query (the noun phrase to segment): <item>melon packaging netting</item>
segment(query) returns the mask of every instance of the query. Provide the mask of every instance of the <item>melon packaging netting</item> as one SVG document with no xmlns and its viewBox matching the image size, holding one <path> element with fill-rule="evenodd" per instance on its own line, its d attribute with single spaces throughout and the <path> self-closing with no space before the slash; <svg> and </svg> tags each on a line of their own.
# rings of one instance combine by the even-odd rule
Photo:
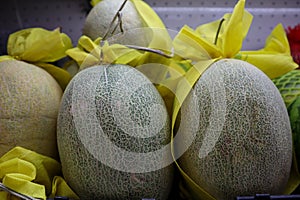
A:
<svg viewBox="0 0 300 200">
<path fill-rule="evenodd" d="M 289 107 L 295 99 L 299 96 L 300 96 L 300 71 L 298 70 L 293 70 L 275 79 L 273 79 L 274 84 L 277 86 L 284 100 L 287 107 Z"/>
<path fill-rule="evenodd" d="M 297 69 L 289 72 L 275 79 L 273 79 L 274 84 L 276 85 L 281 94 L 283 98 L 289 113 L 290 121 L 292 130 L 293 138 L 293 142 L 295 154 L 295 164 L 294 162 L 295 167 L 299 172 L 300 151 L 300 147 L 299 138 L 300 134 L 299 129 L 299 118 L 300 120 L 299 112 L 299 108 L 300 86 L 300 71 Z M 296 190 L 297 193 L 299 190 L 299 186 Z M 296 175 L 293 176 L 296 177 Z"/>
</svg>

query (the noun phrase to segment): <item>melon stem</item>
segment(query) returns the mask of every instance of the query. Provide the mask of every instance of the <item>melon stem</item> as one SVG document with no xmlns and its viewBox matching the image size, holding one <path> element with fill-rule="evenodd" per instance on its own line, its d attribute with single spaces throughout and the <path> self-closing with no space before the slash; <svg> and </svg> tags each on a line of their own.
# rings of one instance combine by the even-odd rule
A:
<svg viewBox="0 0 300 200">
<path fill-rule="evenodd" d="M 124 0 L 124 1 L 120 7 L 117 11 L 112 20 L 109 26 L 104 35 L 102 40 L 105 40 L 108 36 L 109 34 L 113 34 L 117 28 L 118 26 L 123 34 L 122 20 L 121 17 L 121 12 L 123 9 L 128 0 Z M 113 27 L 113 23 L 118 19 L 118 24 L 114 27 Z M 109 31 L 113 28 L 113 31 L 111 32 Z"/>
<path fill-rule="evenodd" d="M 157 54 L 163 56 L 167 58 L 172 58 L 174 55 L 174 48 L 171 49 L 171 53 L 169 54 L 167 54 L 160 50 L 156 49 L 151 49 L 153 48 L 139 46 L 133 45 L 125 45 L 126 47 L 138 50 L 145 51 Z"/>
<path fill-rule="evenodd" d="M 219 24 L 216 34 L 214 44 L 217 45 L 218 38 L 222 25 L 225 20 L 226 19 L 222 18 Z"/>
<path fill-rule="evenodd" d="M 117 28 L 119 27 L 122 34 L 124 32 L 123 27 L 122 18 L 122 14 L 120 11 L 117 15 L 118 23 L 114 28 L 112 32 L 110 33 L 113 34 L 114 34 Z"/>
<path fill-rule="evenodd" d="M 121 12 L 126 4 L 128 0 L 124 0 L 122 4 L 118 10 L 117 11 L 113 18 L 100 43 L 100 47 L 104 45 L 104 42 L 109 35 L 110 34 L 112 34 L 112 36 L 119 26 L 121 33 L 125 33 L 124 32 L 122 24 L 122 14 Z M 168 58 L 172 58 L 174 55 L 174 49 L 172 48 L 170 54 L 167 54 L 160 50 L 151 48 L 133 45 L 125 45 L 126 47 L 138 50 L 154 53 L 165 57 Z M 104 56 L 102 51 L 100 51 L 100 63 L 102 63 L 103 57 Z M 113 27 L 113 24 L 117 19 L 118 21 L 117 25 Z M 113 29 L 112 31 L 110 30 Z"/>
</svg>

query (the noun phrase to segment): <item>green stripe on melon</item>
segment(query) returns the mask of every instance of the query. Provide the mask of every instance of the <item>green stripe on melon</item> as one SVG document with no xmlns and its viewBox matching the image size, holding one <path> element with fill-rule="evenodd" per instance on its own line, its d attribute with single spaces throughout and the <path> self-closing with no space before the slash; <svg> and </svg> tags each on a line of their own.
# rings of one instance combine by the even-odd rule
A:
<svg viewBox="0 0 300 200">
<path fill-rule="evenodd" d="M 151 82 L 142 74 L 135 69 L 125 65 L 109 65 L 105 66 L 95 66 L 81 71 L 73 78 L 64 93 L 58 119 L 58 142 L 59 152 L 62 164 L 63 174 L 68 183 L 82 199 L 139 199 L 146 198 L 167 199 L 172 184 L 173 170 L 171 165 L 162 167 L 155 170 L 142 169 L 145 166 L 156 168 L 156 160 L 169 158 L 167 153 L 159 153 L 151 159 L 142 159 L 148 155 L 157 151 L 170 142 L 170 123 L 163 100 Z"/>
<path fill-rule="evenodd" d="M 188 137 L 195 137 L 194 142 L 179 160 L 179 164 L 187 175 L 206 191 L 217 199 L 233 199 L 239 195 L 253 195 L 258 193 L 279 194 L 283 193 L 290 173 L 292 158 L 292 137 L 288 114 L 280 93 L 270 79 L 257 68 L 243 61 L 230 59 L 223 59 L 211 65 L 209 69 L 204 72 L 183 104 L 181 111 L 181 122 L 178 129 Z"/>
<path fill-rule="evenodd" d="M 62 91 L 60 87 L 53 77 L 44 70 L 36 66 L 21 61 L 13 60 L 6 61 L 0 62 L 0 146 L 0 156 L 7 152 L 15 146 L 21 146 L 50 157 L 58 159 L 58 154 L 56 140 L 56 122 L 62 94 Z"/>
</svg>

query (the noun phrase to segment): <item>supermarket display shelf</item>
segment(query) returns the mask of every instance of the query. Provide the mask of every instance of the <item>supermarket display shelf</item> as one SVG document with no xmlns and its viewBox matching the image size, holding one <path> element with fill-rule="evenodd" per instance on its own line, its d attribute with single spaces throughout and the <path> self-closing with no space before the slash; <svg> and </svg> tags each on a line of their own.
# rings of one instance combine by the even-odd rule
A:
<svg viewBox="0 0 300 200">
<path fill-rule="evenodd" d="M 69 35 L 75 46 L 79 38 L 82 33 L 82 29 L 85 18 L 91 7 L 88 0 L 54 0 L 50 1 L 46 0 L 28 0 L 24 1 L 18 0 L 11 1 L 6 1 L 5 6 L 0 6 L 0 54 L 6 54 L 6 44 L 9 34 L 21 29 L 32 27 L 41 27 L 49 29 L 54 29 L 61 26 L 62 31 Z M 168 29 L 179 31 L 181 27 L 185 24 L 195 28 L 199 25 L 215 20 L 220 19 L 226 12 L 231 12 L 236 0 L 232 1 L 216 0 L 190 0 L 186 1 L 178 0 L 145 0 L 158 14 L 166 25 Z M 278 23 L 282 23 L 285 28 L 289 26 L 294 26 L 300 23 L 300 0 L 291 0 L 281 1 L 273 0 L 269 1 L 259 0 L 247 0 L 246 8 L 254 17 L 252 25 L 244 42 L 243 49 L 259 49 L 263 47 L 265 40 L 272 30 Z M 300 199 L 300 195 L 295 194 L 291 195 L 280 195 L 258 194 L 254 196 L 244 196 L 236 197 L 236 200 L 270 200 L 275 199 L 277 200 Z M 66 197 L 54 197 L 53 200 L 63 199 L 68 200 Z"/>
</svg>

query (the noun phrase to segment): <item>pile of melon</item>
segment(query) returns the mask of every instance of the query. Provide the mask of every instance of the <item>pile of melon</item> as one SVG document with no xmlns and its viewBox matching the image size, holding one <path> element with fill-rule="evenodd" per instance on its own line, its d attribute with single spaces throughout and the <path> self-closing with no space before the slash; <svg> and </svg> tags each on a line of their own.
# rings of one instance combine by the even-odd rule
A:
<svg viewBox="0 0 300 200">
<path fill-rule="evenodd" d="M 237 196 L 260 194 L 283 194 L 287 186 L 291 170 L 293 150 L 293 136 L 299 132 L 299 97 L 287 110 L 285 102 L 290 96 L 284 96 L 283 89 L 279 91 L 282 81 L 277 81 L 276 85 L 258 68 L 244 61 L 233 59 L 221 59 L 210 66 L 197 81 L 181 106 L 180 115 L 173 130 L 166 103 L 155 86 L 146 75 L 129 65 L 108 63 L 91 66 L 76 73 L 64 91 L 60 87 L 53 77 L 41 68 L 25 62 L 13 60 L 0 62 L 0 156 L 15 146 L 22 146 L 61 161 L 63 177 L 80 199 L 131 200 L 151 199 L 162 200 L 179 198 L 178 183 L 183 181 L 182 174 L 212 199 L 233 199 Z M 83 33 L 93 39 L 105 37 L 111 27 L 120 27 L 110 23 L 124 0 L 102 0 L 90 11 L 83 28 Z M 129 0 L 122 11 L 122 31 L 117 28 L 115 33 L 140 28 L 146 26 Z M 193 186 L 186 184 L 180 188 L 183 197 L 198 200 L 198 195 L 184 195 L 195 192 Z M 123 43 L 133 43 L 140 39 L 135 36 L 124 39 Z M 181 141 L 173 145 L 172 140 L 176 134 L 181 135 Z M 187 148 L 183 155 L 177 155 L 180 149 Z M 296 117 L 290 118 L 289 113 Z M 191 144 L 187 142 L 192 138 Z"/>
</svg>

